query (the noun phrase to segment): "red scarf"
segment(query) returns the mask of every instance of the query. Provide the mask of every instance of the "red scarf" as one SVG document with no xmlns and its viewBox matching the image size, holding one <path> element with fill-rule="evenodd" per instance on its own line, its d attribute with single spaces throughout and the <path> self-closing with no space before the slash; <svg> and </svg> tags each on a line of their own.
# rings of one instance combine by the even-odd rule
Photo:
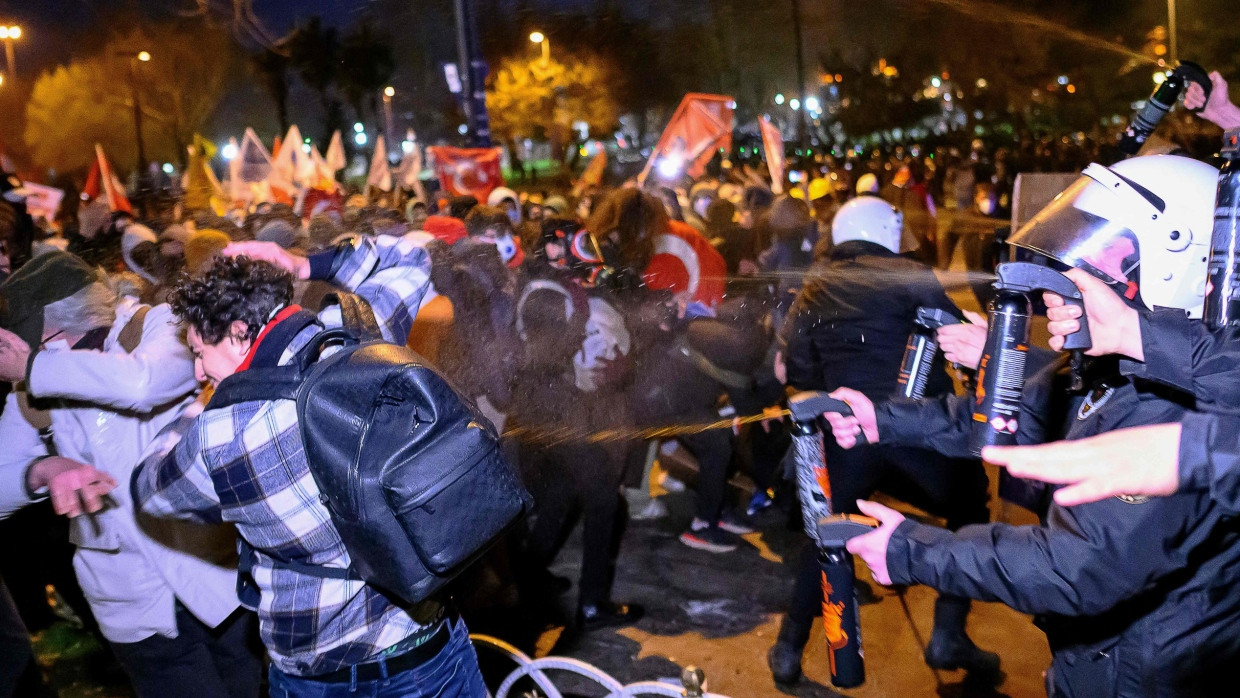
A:
<svg viewBox="0 0 1240 698">
<path fill-rule="evenodd" d="M 250 349 L 242 362 L 237 368 L 237 372 L 248 370 L 260 344 L 268 334 L 271 329 L 284 320 L 296 313 L 302 310 L 301 306 L 294 304 L 286 307 L 277 313 L 263 328 L 252 344 Z"/>
</svg>

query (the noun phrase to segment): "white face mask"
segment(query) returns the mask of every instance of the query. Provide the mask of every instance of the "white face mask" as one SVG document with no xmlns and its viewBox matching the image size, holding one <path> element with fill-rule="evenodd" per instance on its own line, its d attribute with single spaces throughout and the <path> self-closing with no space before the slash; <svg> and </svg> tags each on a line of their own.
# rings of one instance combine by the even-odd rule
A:
<svg viewBox="0 0 1240 698">
<path fill-rule="evenodd" d="M 517 245 L 512 235 L 507 234 L 502 237 L 495 239 L 493 243 L 496 247 L 503 261 L 506 263 L 516 256 L 517 252 Z"/>
</svg>

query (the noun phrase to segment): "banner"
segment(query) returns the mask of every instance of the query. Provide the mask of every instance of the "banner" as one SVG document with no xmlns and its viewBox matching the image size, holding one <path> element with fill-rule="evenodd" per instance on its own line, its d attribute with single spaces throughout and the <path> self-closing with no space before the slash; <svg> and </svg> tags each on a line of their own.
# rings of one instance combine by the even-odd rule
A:
<svg viewBox="0 0 1240 698">
<path fill-rule="evenodd" d="M 392 174 L 387 158 L 387 151 L 384 137 L 381 133 L 376 139 L 366 182 L 366 187 L 372 187 L 384 192 L 390 192 L 392 188 Z"/>
<path fill-rule="evenodd" d="M 22 188 L 28 193 L 25 200 L 28 212 L 35 219 L 42 218 L 48 221 L 54 220 L 65 195 L 65 191 L 48 186 L 23 181 Z"/>
<path fill-rule="evenodd" d="M 734 99 L 729 96 L 691 93 L 686 95 L 669 122 L 639 178 L 639 183 L 644 183 L 652 168 L 658 165 L 660 177 L 664 179 L 675 179 L 685 174 L 696 179 L 703 174 L 705 166 L 719 149 L 730 150 L 733 124 Z"/>
<path fill-rule="evenodd" d="M 471 195 L 483 203 L 493 189 L 504 184 L 500 167 L 501 149 L 497 147 L 489 148 L 458 148 L 446 146 L 431 146 L 426 149 L 432 160 L 434 170 L 443 190 L 452 196 Z"/>
<path fill-rule="evenodd" d="M 111 212 L 123 211 L 133 215 L 133 209 L 126 196 L 124 188 L 114 173 L 100 145 L 95 144 L 96 160 L 90 171 L 82 193 L 88 200 L 93 200 L 102 196 L 107 198 L 105 199 Z"/>
<path fill-rule="evenodd" d="M 213 200 L 217 201 L 223 198 L 223 191 L 209 164 L 209 160 L 214 154 L 214 145 L 202 138 L 198 133 L 193 136 L 193 144 L 187 148 L 189 157 L 184 177 L 185 205 L 188 210 L 214 209 Z"/>
<path fill-rule="evenodd" d="M 331 138 L 329 145 L 324 158 L 326 166 L 330 169 L 332 178 L 334 178 L 335 173 L 346 167 L 347 163 L 340 130 L 335 130 Z"/>
<path fill-rule="evenodd" d="M 780 130 L 764 115 L 759 121 L 766 160 L 771 178 L 771 187 L 773 192 L 778 195 L 783 193 L 783 186 L 786 165 L 784 144 Z"/>
</svg>

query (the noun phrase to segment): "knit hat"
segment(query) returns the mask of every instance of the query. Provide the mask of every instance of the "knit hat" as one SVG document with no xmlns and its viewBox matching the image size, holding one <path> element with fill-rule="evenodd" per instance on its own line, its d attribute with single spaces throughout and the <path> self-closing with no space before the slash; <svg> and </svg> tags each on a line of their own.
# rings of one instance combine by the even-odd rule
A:
<svg viewBox="0 0 1240 698">
<path fill-rule="evenodd" d="M 131 223 L 125 227 L 121 240 L 122 257 L 128 269 L 151 283 L 158 283 L 158 279 L 154 275 L 135 259 L 133 252 L 140 243 L 147 242 L 158 245 L 158 239 L 155 233 L 148 227 L 137 223 Z"/>
<path fill-rule="evenodd" d="M 188 240 L 190 233 L 186 226 L 180 223 L 174 223 L 165 228 L 159 235 L 160 241 L 175 241 L 183 244 Z"/>
<path fill-rule="evenodd" d="M 52 251 L 34 258 L 24 265 L 0 286 L 0 326 L 20 336 L 32 349 L 42 343 L 44 309 L 47 305 L 67 298 L 99 279 L 99 274 L 79 257 L 66 252 Z"/>
<path fill-rule="evenodd" d="M 259 241 L 274 242 L 284 249 L 293 248 L 297 243 L 301 232 L 284 219 L 275 219 L 264 224 L 255 234 L 255 239 Z"/>
<path fill-rule="evenodd" d="M 220 231 L 212 229 L 204 229 L 192 234 L 185 244 L 185 255 L 186 271 L 192 276 L 196 275 L 213 261 L 231 241 L 228 235 Z"/>
<path fill-rule="evenodd" d="M 568 213 L 569 207 L 567 200 L 563 196 L 557 195 L 553 195 L 548 197 L 544 203 L 544 207 L 552 210 L 557 215 L 562 216 Z"/>
</svg>

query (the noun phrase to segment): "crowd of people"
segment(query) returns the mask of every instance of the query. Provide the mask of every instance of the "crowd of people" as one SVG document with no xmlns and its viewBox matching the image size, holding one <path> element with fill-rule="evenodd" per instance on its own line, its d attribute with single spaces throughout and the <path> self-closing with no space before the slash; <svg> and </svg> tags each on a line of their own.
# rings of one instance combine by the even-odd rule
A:
<svg viewBox="0 0 1240 698">
<path fill-rule="evenodd" d="M 763 183 L 725 167 L 695 181 L 637 183 L 565 193 L 492 189 L 485 197 L 436 195 L 397 207 L 355 196 L 344 206 L 307 216 L 279 202 L 145 216 L 89 201 L 59 230 L 26 214 L 20 181 L 1 183 L 0 379 L 9 391 L 0 418 L 0 519 L 49 497 L 55 513 L 69 517 L 73 573 L 66 573 L 64 544 L 44 546 L 23 576 L 54 584 L 67 604 L 103 637 L 139 695 L 257 696 L 265 679 L 273 695 L 342 695 L 361 687 L 375 695 L 486 695 L 467 631 L 472 600 L 445 594 L 412 603 L 360 576 L 313 456 L 296 399 L 218 397 L 242 372 L 310 364 L 320 333 L 347 323 L 353 296 L 368 304 L 382 340 L 415 348 L 490 425 L 532 499 L 532 511 L 458 581 L 490 576 L 528 607 L 550 604 L 576 586 L 576 623 L 584 631 L 639 622 L 644 609 L 611 593 L 627 520 L 664 515 L 646 487 L 654 458 L 682 457 L 697 467 L 694 514 L 678 540 L 706 554 L 731 554 L 788 484 L 790 434 L 778 416 L 788 394 L 817 389 L 847 400 L 854 415 L 828 414 L 827 465 L 834 511 L 871 514 L 882 526 L 849 543 L 881 584 L 926 584 L 940 591 L 924 662 L 990 683 L 1001 681 L 1000 657 L 975 645 L 965 630 L 972 599 L 1000 601 L 1037 617 L 1055 656 L 1046 681 L 1050 695 L 1215 695 L 1240 644 L 1233 493 L 1206 492 L 1235 482 L 1204 465 L 1176 484 L 1106 490 L 1092 503 L 1006 475 L 1000 491 L 1042 516 L 1043 526 L 990 524 L 987 475 L 968 443 L 972 398 L 958 395 L 948 364 L 968 383 L 979 367 L 987 318 L 957 309 L 932 270 L 958 258 L 975 269 L 994 264 L 988 245 L 1012 204 L 1013 156 L 972 151 L 898 149 L 886 159 L 814 164 L 794 182 Z M 1196 322 L 1204 298 L 1216 169 L 1178 155 L 1144 156 L 1103 167 L 1067 146 L 1035 154 L 1085 170 L 1078 183 L 1009 240 L 1018 254 L 1064 267 L 1083 292 L 1094 341 L 1084 392 L 1065 392 L 1056 351 L 1032 350 L 1019 443 L 1085 439 L 1124 428 L 1189 420 L 1234 402 L 1227 345 Z M 806 540 L 785 618 L 767 660 L 778 684 L 794 684 L 823 597 L 816 549 Z M 893 399 L 905 345 L 919 308 L 939 309 L 964 321 L 939 329 L 936 371 L 920 400 Z M 0 586 L 0 694 L 48 692 L 9 592 Z M 579 521 L 583 536 L 580 578 L 570 581 L 548 571 Z M 919 524 L 866 499 L 881 490 L 946 520 L 946 530 Z M 1054 346 L 1086 319 L 1055 296 L 1047 297 Z M 1204 114 L 1227 128 L 1237 126 L 1225 83 L 1218 77 Z M 760 428 L 676 429 L 732 416 L 766 416 Z M 727 483 L 741 463 L 756 487 L 739 502 Z M 1180 461 L 1210 459 L 1198 439 L 1181 439 Z M 1036 476 L 1020 450 L 986 454 Z M 1226 426 L 1192 423 L 1229 454 Z M 1146 431 L 1151 444 L 1175 452 L 1175 434 Z M 23 612 L 41 600 L 18 593 Z"/>
</svg>

